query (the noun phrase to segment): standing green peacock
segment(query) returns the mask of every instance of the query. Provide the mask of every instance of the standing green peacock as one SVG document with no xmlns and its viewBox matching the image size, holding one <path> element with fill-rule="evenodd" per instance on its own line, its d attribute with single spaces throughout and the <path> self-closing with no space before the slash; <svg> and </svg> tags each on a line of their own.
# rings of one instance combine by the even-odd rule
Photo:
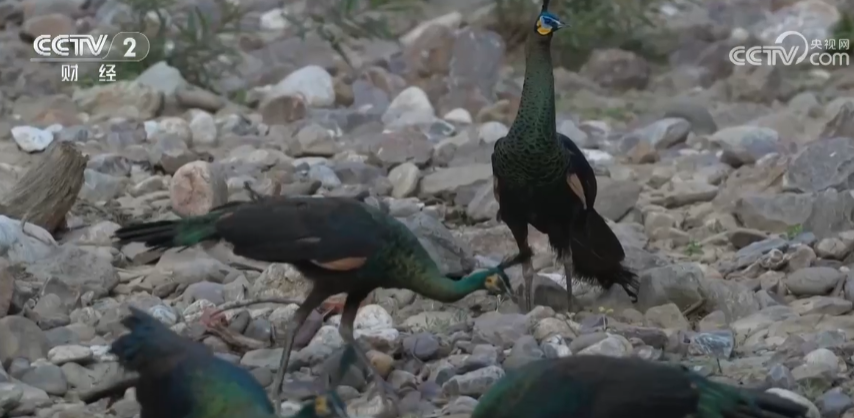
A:
<svg viewBox="0 0 854 418">
<path fill-rule="evenodd" d="M 263 388 L 249 372 L 214 355 L 208 347 L 178 335 L 152 316 L 134 307 L 129 307 L 131 314 L 120 322 L 131 331 L 118 338 L 111 346 L 110 350 L 124 368 L 137 372 L 140 376 L 135 382 L 136 396 L 141 407 L 140 418 L 276 418 L 276 413 Z M 346 407 L 333 388 L 303 405 L 294 418 L 347 418 Z"/>
<path fill-rule="evenodd" d="M 605 221 L 594 209 L 597 187 L 594 171 L 578 146 L 568 137 L 556 132 L 554 80 L 550 47 L 554 33 L 564 27 L 564 23 L 548 10 L 549 0 L 544 0 L 541 11 L 526 41 L 526 70 L 520 106 L 517 115 L 506 136 L 495 142 L 492 163 L 494 178 L 493 191 L 499 204 L 498 219 L 507 224 L 525 261 L 523 265 L 524 291 L 524 311 L 532 308 L 531 297 L 534 272 L 530 259 L 533 254 L 528 242 L 528 223 L 547 236 L 551 246 L 561 260 L 565 271 L 569 306 L 572 307 L 572 277 L 590 282 L 594 282 L 607 289 L 619 283 L 636 302 L 639 284 L 634 273 L 622 265 L 625 255 L 622 245 Z"/>
<path fill-rule="evenodd" d="M 480 399 L 470 418 L 546 418 L 561 417 L 584 418 L 635 418 L 640 417 L 677 418 L 804 418 L 808 408 L 789 400 L 769 393 L 736 387 L 710 380 L 684 367 L 662 364 L 636 358 L 619 358 L 596 355 L 577 355 L 568 357 L 535 361 L 509 373 L 490 388 Z"/>
<path fill-rule="evenodd" d="M 340 197 L 271 197 L 248 202 L 231 202 L 204 215 L 173 221 L 159 221 L 128 226 L 115 231 L 120 243 L 141 242 L 153 248 L 186 247 L 208 240 L 223 240 L 233 245 L 233 252 L 240 256 L 262 261 L 291 264 L 313 283 L 313 288 L 296 312 L 285 334 L 285 345 L 273 386 L 273 397 L 278 411 L 280 403 L 280 392 L 295 335 L 310 313 L 330 296 L 346 292 L 339 332 L 345 342 L 354 346 L 357 359 L 371 369 L 377 392 L 387 401 L 391 391 L 354 338 L 353 325 L 361 301 L 376 288 L 405 288 L 428 298 L 444 302 L 454 302 L 481 288 L 499 294 L 511 294 L 510 281 L 502 269 L 521 262 L 519 258 L 509 260 L 496 267 L 476 272 L 456 281 L 445 277 L 414 234 L 402 223 L 377 209 L 353 199 Z"/>
</svg>

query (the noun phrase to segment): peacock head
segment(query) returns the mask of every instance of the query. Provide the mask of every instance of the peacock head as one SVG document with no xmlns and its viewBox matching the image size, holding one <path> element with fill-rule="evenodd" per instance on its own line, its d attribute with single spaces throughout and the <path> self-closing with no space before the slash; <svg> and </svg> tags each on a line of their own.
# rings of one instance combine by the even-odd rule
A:
<svg viewBox="0 0 854 418">
<path fill-rule="evenodd" d="M 476 274 L 482 275 L 483 279 L 483 287 L 493 294 L 500 295 L 512 295 L 512 289 L 509 278 L 501 266 L 485 270 Z"/>
<path fill-rule="evenodd" d="M 544 0 L 543 3 L 541 12 L 537 19 L 535 28 L 537 33 L 542 36 L 550 36 L 555 32 L 564 27 L 566 25 L 556 16 L 548 11 L 549 0 Z"/>
<path fill-rule="evenodd" d="M 312 411 L 311 418 L 348 418 L 345 404 L 335 392 L 329 391 L 314 398 L 314 400 L 306 404 L 303 408 L 304 411 L 307 410 Z"/>
</svg>

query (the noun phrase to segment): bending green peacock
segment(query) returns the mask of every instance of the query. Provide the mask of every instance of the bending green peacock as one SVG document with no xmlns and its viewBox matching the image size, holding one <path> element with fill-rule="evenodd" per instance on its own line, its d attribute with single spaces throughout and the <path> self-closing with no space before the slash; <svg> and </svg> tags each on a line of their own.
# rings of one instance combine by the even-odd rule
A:
<svg viewBox="0 0 854 418">
<path fill-rule="evenodd" d="M 576 144 L 566 136 L 556 132 L 554 81 L 550 48 L 553 34 L 565 25 L 556 16 L 548 11 L 549 0 L 544 0 L 542 9 L 526 42 L 526 71 L 520 106 L 516 118 L 507 135 L 495 143 L 492 158 L 494 181 L 493 191 L 499 204 L 498 219 L 506 223 L 511 231 L 521 254 L 528 260 L 523 265 L 525 311 L 531 309 L 531 290 L 534 272 L 530 260 L 532 252 L 527 240 L 529 223 L 548 236 L 550 244 L 561 259 L 565 270 L 569 305 L 572 306 L 572 277 L 597 283 L 606 289 L 619 283 L 636 302 L 639 284 L 635 274 L 622 265 L 625 255 L 622 245 L 601 216 L 593 208 L 597 192 L 597 185 L 593 169 Z"/>
<path fill-rule="evenodd" d="M 276 418 L 276 413 L 263 388 L 249 372 L 214 355 L 206 346 L 177 335 L 152 316 L 134 307 L 130 307 L 131 314 L 121 321 L 131 332 L 118 338 L 111 346 L 111 352 L 116 355 L 120 364 L 127 369 L 137 372 L 140 376 L 134 383 L 137 399 L 141 406 L 140 418 Z M 305 418 L 347 418 L 346 407 L 333 388 L 304 405 L 294 417 Z"/>
<path fill-rule="evenodd" d="M 223 240 L 232 244 L 234 253 L 243 257 L 270 262 L 290 263 L 315 284 L 298 310 L 285 334 L 285 344 L 279 368 L 273 384 L 273 396 L 278 411 L 281 389 L 295 334 L 311 312 L 329 296 L 346 293 L 339 331 L 345 342 L 354 346 L 357 358 L 371 369 L 376 387 L 384 400 L 388 400 L 390 390 L 354 339 L 353 326 L 360 302 L 376 288 L 405 288 L 437 301 L 454 302 L 479 289 L 486 289 L 493 293 L 510 294 L 510 283 L 503 269 L 519 262 L 517 258 L 490 269 L 479 271 L 457 281 L 445 277 L 415 236 L 403 223 L 370 206 L 349 198 L 273 197 L 247 202 L 232 202 L 215 209 L 208 214 L 181 220 L 152 222 L 124 227 L 114 233 L 121 243 L 142 242 L 150 247 L 163 248 L 190 246 L 206 240 Z"/>
<path fill-rule="evenodd" d="M 712 381 L 683 367 L 661 364 L 636 358 L 619 358 L 604 356 L 578 355 L 558 359 L 540 360 L 513 371 L 497 382 L 482 396 L 470 418 L 546 418 L 561 417 L 584 418 L 636 418 L 640 417 L 673 418 L 793 418 L 805 417 L 807 410 L 804 406 L 772 394 L 740 388 Z"/>
</svg>

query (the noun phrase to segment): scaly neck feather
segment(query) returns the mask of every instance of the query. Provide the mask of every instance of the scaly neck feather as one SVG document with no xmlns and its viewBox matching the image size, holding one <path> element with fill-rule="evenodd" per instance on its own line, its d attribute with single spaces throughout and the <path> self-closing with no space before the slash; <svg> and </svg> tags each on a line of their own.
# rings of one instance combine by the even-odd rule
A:
<svg viewBox="0 0 854 418">
<path fill-rule="evenodd" d="M 526 44 L 526 66 L 524 83 L 519 110 L 507 137 L 518 138 L 524 138 L 528 140 L 555 143 L 556 138 L 554 78 L 550 51 L 551 39 L 532 32 L 528 37 Z"/>
<path fill-rule="evenodd" d="M 484 283 L 487 276 L 493 272 L 490 270 L 485 270 L 473 273 L 457 281 L 455 281 L 443 275 L 437 269 L 423 280 L 421 280 L 417 290 L 413 289 L 418 293 L 425 297 L 446 303 L 451 303 L 459 300 L 473 292 L 484 288 Z"/>
</svg>

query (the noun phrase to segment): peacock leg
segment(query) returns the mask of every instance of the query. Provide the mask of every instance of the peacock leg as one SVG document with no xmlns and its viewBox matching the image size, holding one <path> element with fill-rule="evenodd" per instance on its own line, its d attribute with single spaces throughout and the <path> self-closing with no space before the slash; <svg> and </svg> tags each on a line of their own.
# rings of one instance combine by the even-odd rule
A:
<svg viewBox="0 0 854 418">
<path fill-rule="evenodd" d="M 396 403 L 390 395 L 394 395 L 394 390 L 383 378 L 380 373 L 372 363 L 363 349 L 359 345 L 354 336 L 353 327 L 362 299 L 367 296 L 367 293 L 363 294 L 350 293 L 347 297 L 341 319 L 339 328 L 339 332 L 343 340 L 352 347 L 357 359 L 365 365 L 370 371 L 372 375 L 376 390 L 381 397 L 386 408 L 392 407 L 396 409 Z"/>
<path fill-rule="evenodd" d="M 279 414 L 281 407 L 281 389 L 289 360 L 290 355 L 295 337 L 300 328 L 307 319 L 312 310 L 319 306 L 325 300 L 327 295 L 319 291 L 315 288 L 309 294 L 306 299 L 299 307 L 295 313 L 293 318 L 285 333 L 285 340 L 278 370 L 275 376 L 272 388 L 272 397 L 276 413 Z"/>
<path fill-rule="evenodd" d="M 523 287 L 522 289 L 524 306 L 520 307 L 524 312 L 529 312 L 533 307 L 532 299 L 534 272 L 532 261 L 532 250 L 529 245 L 527 239 L 528 231 L 528 227 L 527 223 L 507 223 L 515 240 L 521 256 L 525 260 L 522 264 Z"/>
<path fill-rule="evenodd" d="M 524 286 L 523 290 L 524 294 L 524 303 L 523 312 L 530 312 L 533 308 L 533 296 L 532 298 L 533 289 L 534 269 L 531 261 L 527 259 L 522 265 L 522 273 L 524 281 Z"/>
<path fill-rule="evenodd" d="M 571 249 L 567 249 L 562 261 L 564 269 L 566 280 L 567 302 L 567 311 L 572 313 L 573 307 L 573 299 L 572 278 L 574 269 L 573 264 Z"/>
</svg>

